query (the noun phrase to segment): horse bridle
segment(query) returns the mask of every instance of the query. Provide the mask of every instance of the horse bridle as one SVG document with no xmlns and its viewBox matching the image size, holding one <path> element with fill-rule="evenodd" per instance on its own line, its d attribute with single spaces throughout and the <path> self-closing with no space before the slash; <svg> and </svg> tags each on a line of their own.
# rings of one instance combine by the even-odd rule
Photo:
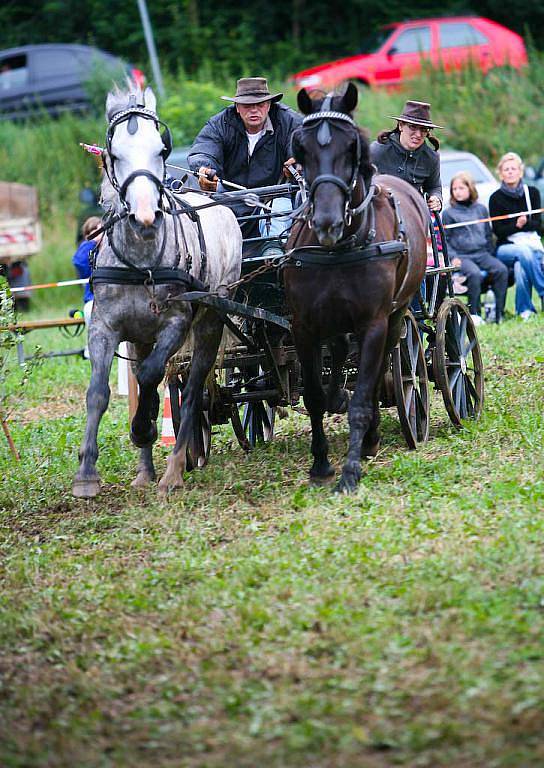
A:
<svg viewBox="0 0 544 768">
<path fill-rule="evenodd" d="M 317 132 L 317 141 L 320 147 L 328 146 L 332 139 L 329 121 L 335 120 L 347 123 L 355 129 L 356 145 L 355 160 L 351 179 L 349 184 L 334 174 L 320 174 L 312 181 L 308 193 L 308 202 L 309 208 L 307 220 L 310 227 L 313 216 L 315 193 L 319 185 L 325 182 L 335 184 L 345 195 L 344 226 L 349 227 L 354 216 L 364 213 L 366 218 L 367 209 L 373 198 L 376 190 L 375 185 L 371 184 L 367 192 L 364 180 L 362 178 L 363 194 L 363 201 L 354 208 L 351 204 L 353 194 L 358 180 L 361 157 L 361 139 L 355 121 L 345 113 L 331 110 L 332 96 L 327 96 L 323 102 L 321 111 L 309 114 L 303 120 L 302 124 L 303 128 L 307 125 L 321 123 Z"/>
<path fill-rule="evenodd" d="M 161 199 L 164 193 L 164 186 L 163 181 L 146 169 L 138 169 L 130 173 L 120 185 L 115 173 L 115 157 L 112 150 L 112 143 L 115 130 L 123 121 L 128 123 L 127 129 L 130 134 L 134 134 L 137 130 L 137 117 L 154 121 L 158 131 L 160 125 L 165 128 L 161 136 L 164 146 L 162 153 L 163 160 L 166 160 L 172 149 L 171 133 L 167 125 L 151 110 L 137 104 L 133 95 L 128 108 L 115 114 L 109 122 L 106 134 L 106 147 L 104 151 L 110 162 L 110 168 L 104 158 L 103 164 L 111 184 L 119 196 L 121 202 L 126 211 L 129 212 L 129 207 L 126 197 L 127 188 L 137 177 L 142 176 L 147 178 L 155 184 Z"/>
</svg>

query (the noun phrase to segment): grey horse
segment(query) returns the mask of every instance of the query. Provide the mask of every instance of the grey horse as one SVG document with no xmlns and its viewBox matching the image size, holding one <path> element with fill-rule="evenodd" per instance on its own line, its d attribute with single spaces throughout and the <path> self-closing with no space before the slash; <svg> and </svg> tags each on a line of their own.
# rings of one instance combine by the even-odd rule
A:
<svg viewBox="0 0 544 768">
<path fill-rule="evenodd" d="M 115 351 L 121 341 L 128 341 L 135 359 L 133 365 L 139 387 L 138 406 L 131 425 L 131 440 L 141 450 L 138 471 L 132 486 L 144 486 L 156 478 L 151 448 L 157 437 L 156 421 L 159 409 L 158 387 L 163 379 L 167 362 L 187 341 L 191 330 L 192 362 L 183 395 L 180 430 L 158 490 L 164 492 L 182 486 L 188 448 L 195 437 L 202 407 L 204 383 L 216 359 L 224 325 L 215 311 L 178 299 L 186 290 L 205 285 L 210 291 L 228 296 L 228 286 L 240 277 L 242 238 L 234 213 L 225 206 L 211 206 L 195 213 L 194 209 L 208 202 L 203 195 L 191 193 L 175 198 L 163 188 L 165 162 L 171 143 L 169 132 L 156 114 L 156 98 L 148 87 L 143 94 L 140 90 L 114 91 L 108 94 L 106 105 L 107 132 L 101 200 L 107 212 L 107 229 L 100 243 L 94 265 L 94 304 L 89 327 L 88 342 L 92 370 L 87 396 L 87 423 L 79 455 L 80 465 L 73 484 L 73 494 L 78 497 L 94 497 L 99 491 L 97 432 L 111 395 L 108 380 Z"/>
</svg>

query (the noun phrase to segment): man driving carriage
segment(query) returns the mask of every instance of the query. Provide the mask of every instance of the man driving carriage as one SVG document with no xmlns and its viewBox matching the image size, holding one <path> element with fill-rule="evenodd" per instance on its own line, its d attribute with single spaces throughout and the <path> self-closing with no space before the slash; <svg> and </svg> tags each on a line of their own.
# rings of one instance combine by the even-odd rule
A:
<svg viewBox="0 0 544 768">
<path fill-rule="evenodd" d="M 294 163 L 291 153 L 291 136 L 302 120 L 300 115 L 285 105 L 279 103 L 283 93 L 270 93 L 266 79 L 261 77 L 238 79 L 235 97 L 222 96 L 233 104 L 210 118 L 195 139 L 188 159 L 191 170 L 199 172 L 199 184 L 204 191 L 222 191 L 221 178 L 248 188 L 253 188 L 278 184 L 286 174 L 286 165 Z M 263 228 L 257 220 L 241 222 L 244 238 L 258 237 Z M 288 222 L 271 218 L 268 236 L 278 235 L 288 226 Z M 292 207 L 290 198 L 276 198 L 272 203 L 273 211 L 289 211 Z M 242 203 L 232 204 L 237 216 L 246 216 L 252 213 L 252 209 Z"/>
</svg>

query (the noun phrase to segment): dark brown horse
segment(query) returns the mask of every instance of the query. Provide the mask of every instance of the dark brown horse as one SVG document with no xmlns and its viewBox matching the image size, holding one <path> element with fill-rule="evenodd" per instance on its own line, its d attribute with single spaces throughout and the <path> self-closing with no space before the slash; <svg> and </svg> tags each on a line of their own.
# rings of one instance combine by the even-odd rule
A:
<svg viewBox="0 0 544 768">
<path fill-rule="evenodd" d="M 304 89 L 298 95 L 299 109 L 307 116 L 293 138 L 294 155 L 303 166 L 309 189 L 307 216 L 294 227 L 287 247 L 295 250 L 284 272 L 286 296 L 293 318 L 293 334 L 303 373 L 304 401 L 311 418 L 313 464 L 309 473 L 313 482 L 331 482 L 335 472 L 328 459 L 328 446 L 323 427 L 324 412 L 340 412 L 346 408 L 347 394 L 342 388 L 342 368 L 348 353 L 347 333 L 352 333 L 357 341 L 359 355 L 358 376 L 349 406 L 350 437 L 348 454 L 336 491 L 347 492 L 355 491 L 361 475 L 360 456 L 376 455 L 379 447 L 379 415 L 378 400 L 387 353 L 398 343 L 405 311 L 424 277 L 429 214 L 422 196 L 405 181 L 386 175 L 373 176 L 368 142 L 351 117 L 357 103 L 357 89 L 351 84 L 343 96 L 328 96 L 322 101 L 312 101 Z M 332 369 L 327 391 L 323 389 L 321 355 L 323 342 L 328 342 L 331 350 Z"/>
</svg>

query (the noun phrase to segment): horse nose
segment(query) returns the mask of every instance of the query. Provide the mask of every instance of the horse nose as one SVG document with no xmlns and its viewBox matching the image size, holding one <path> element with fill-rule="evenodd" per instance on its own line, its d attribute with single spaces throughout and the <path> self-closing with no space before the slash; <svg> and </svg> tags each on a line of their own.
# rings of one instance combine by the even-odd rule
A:
<svg viewBox="0 0 544 768">
<path fill-rule="evenodd" d="M 162 211 L 158 210 L 156 211 L 152 211 L 152 215 L 150 223 L 145 223 L 150 219 L 148 218 L 142 220 L 137 213 L 131 213 L 128 218 L 130 226 L 136 234 L 144 239 L 150 239 L 154 237 L 163 220 L 163 216 Z"/>
<path fill-rule="evenodd" d="M 325 247 L 333 247 L 341 238 L 343 230 L 343 222 L 332 222 L 320 224 L 314 221 L 314 230 L 321 245 Z"/>
</svg>

